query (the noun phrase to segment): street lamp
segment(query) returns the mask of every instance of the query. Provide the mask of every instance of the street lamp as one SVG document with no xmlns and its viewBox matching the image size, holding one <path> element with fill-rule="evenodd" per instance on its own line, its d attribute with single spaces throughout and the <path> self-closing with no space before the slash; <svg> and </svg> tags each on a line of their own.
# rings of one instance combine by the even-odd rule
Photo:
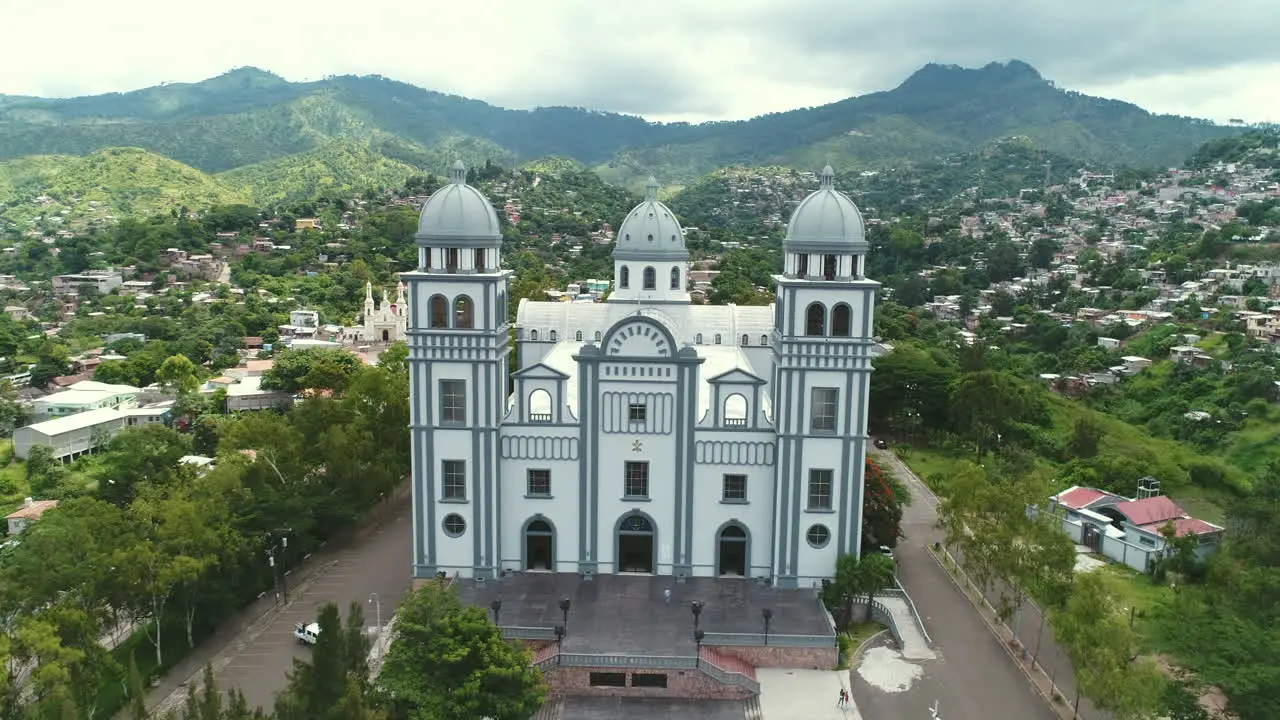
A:
<svg viewBox="0 0 1280 720">
<path fill-rule="evenodd" d="M 567 636 L 567 617 L 572 605 L 571 600 L 567 597 L 561 597 L 558 603 L 558 607 L 562 612 L 563 627 L 565 628 L 565 633 Z"/>
<path fill-rule="evenodd" d="M 281 536 L 281 558 L 282 566 L 281 585 L 283 598 L 287 603 L 288 599 L 287 576 L 288 571 L 287 564 L 287 557 L 288 537 L 287 533 L 291 532 L 290 527 L 283 530 L 285 534 Z"/>
<path fill-rule="evenodd" d="M 276 566 L 273 547 L 268 547 L 265 552 L 268 560 L 268 564 L 272 571 L 273 581 L 273 590 L 276 602 L 280 602 L 279 583 L 279 575 L 277 571 Z"/>
<path fill-rule="evenodd" d="M 762 609 L 762 614 L 764 625 L 764 645 L 767 646 L 769 633 L 770 623 L 773 616 L 773 611 L 769 608 Z"/>
<path fill-rule="evenodd" d="M 502 605 L 501 599 L 496 598 L 490 602 L 490 607 L 493 612 L 495 626 L 500 626 L 500 612 Z"/>
<path fill-rule="evenodd" d="M 691 611 L 693 616 L 695 632 L 698 629 L 700 621 L 700 616 L 705 605 L 706 604 L 701 601 L 696 600 L 691 602 Z"/>
<path fill-rule="evenodd" d="M 381 606 L 379 594 L 375 592 L 370 594 L 367 602 L 375 605 L 376 617 L 376 634 L 380 634 L 382 625 L 381 618 Z"/>
<path fill-rule="evenodd" d="M 566 633 L 566 627 L 563 625 L 556 625 L 554 628 L 554 633 L 556 638 L 557 650 L 557 665 L 561 664 L 560 656 L 562 649 L 562 645 L 563 639 Z"/>
<path fill-rule="evenodd" d="M 694 637 L 697 651 L 696 654 L 696 659 L 695 663 L 696 667 L 700 667 L 700 649 L 705 636 L 705 632 L 699 629 L 700 630 L 695 630 Z"/>
</svg>

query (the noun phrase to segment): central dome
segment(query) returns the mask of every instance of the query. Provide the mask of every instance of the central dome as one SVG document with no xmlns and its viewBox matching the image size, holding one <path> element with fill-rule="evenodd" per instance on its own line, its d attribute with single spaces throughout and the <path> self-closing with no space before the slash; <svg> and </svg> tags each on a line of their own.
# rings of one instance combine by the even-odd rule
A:
<svg viewBox="0 0 1280 720">
<path fill-rule="evenodd" d="M 647 183 L 645 200 L 634 208 L 626 217 L 616 232 L 613 256 L 615 260 L 683 260 L 689 258 L 682 229 L 673 212 L 664 204 L 658 200 L 658 182 L 651 176 Z"/>
<path fill-rule="evenodd" d="M 794 252 L 865 254 L 869 249 L 865 235 L 865 224 L 861 214 L 852 200 L 834 188 L 834 170 L 828 165 L 822 171 L 820 188 L 802 201 L 794 210 L 789 222 L 784 247 Z"/>
<path fill-rule="evenodd" d="M 502 237 L 499 219 L 491 203 L 478 189 L 466 184 L 466 168 L 459 159 L 451 168 L 451 182 L 434 192 L 424 205 L 420 213 L 418 230 L 414 238 L 421 244 L 436 242 L 463 242 L 472 245 L 496 246 L 501 244 Z"/>
</svg>

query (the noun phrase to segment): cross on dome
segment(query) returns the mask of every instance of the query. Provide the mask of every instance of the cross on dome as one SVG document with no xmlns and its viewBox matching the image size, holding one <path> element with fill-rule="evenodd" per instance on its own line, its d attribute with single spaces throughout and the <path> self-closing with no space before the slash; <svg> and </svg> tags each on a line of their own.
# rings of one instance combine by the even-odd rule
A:
<svg viewBox="0 0 1280 720">
<path fill-rule="evenodd" d="M 656 201 L 658 198 L 659 183 L 654 176 L 650 176 L 646 184 L 645 201 Z"/>
<path fill-rule="evenodd" d="M 466 180 L 467 170 L 465 164 L 459 159 L 452 165 L 450 173 L 452 183 L 457 184 L 465 184 Z"/>
</svg>

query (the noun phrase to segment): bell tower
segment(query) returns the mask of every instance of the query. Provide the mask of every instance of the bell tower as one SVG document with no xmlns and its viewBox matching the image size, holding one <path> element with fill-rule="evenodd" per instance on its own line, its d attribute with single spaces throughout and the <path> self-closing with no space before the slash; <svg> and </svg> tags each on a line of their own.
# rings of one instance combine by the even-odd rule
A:
<svg viewBox="0 0 1280 720">
<path fill-rule="evenodd" d="M 872 321 L 877 283 L 864 277 L 867 244 L 863 218 L 852 200 L 834 188 L 834 173 L 830 165 L 822 171 L 819 189 L 801 202 L 793 212 L 783 244 L 784 271 L 773 277 L 776 285 L 774 352 L 775 423 L 778 433 L 773 558 L 775 581 L 782 587 L 793 587 L 833 576 L 837 555 L 860 553 L 868 393 L 873 343 Z"/>
<path fill-rule="evenodd" d="M 400 275 L 407 288 L 413 475 L 414 549 L 413 576 L 426 578 L 440 571 L 464 577 L 492 577 L 501 557 L 498 509 L 498 436 L 508 384 L 509 327 L 507 304 L 510 271 L 501 269 L 502 228 L 491 204 L 479 190 L 466 184 L 466 169 L 459 160 L 451 169 L 451 182 L 434 193 L 422 208 L 415 238 L 418 248 L 418 268 Z"/>
</svg>

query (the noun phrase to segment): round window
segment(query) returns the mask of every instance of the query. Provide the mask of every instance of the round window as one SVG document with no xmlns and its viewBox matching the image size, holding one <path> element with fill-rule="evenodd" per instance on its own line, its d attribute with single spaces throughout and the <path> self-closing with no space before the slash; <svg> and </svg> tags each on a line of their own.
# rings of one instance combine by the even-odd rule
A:
<svg viewBox="0 0 1280 720">
<path fill-rule="evenodd" d="M 815 524 L 810 527 L 806 534 L 806 538 L 811 547 L 818 549 L 825 547 L 830 542 L 830 531 L 825 525 L 819 524 Z"/>
<path fill-rule="evenodd" d="M 466 523 L 463 517 L 458 514 L 454 513 L 446 516 L 443 520 L 443 528 L 445 533 L 451 537 L 460 537 L 465 531 L 466 527 Z"/>
</svg>

